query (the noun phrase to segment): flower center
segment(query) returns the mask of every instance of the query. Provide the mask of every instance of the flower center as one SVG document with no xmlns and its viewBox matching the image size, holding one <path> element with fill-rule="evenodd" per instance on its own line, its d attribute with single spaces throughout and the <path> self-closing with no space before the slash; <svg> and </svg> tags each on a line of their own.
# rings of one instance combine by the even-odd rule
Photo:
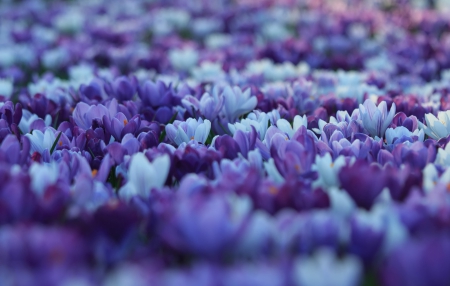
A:
<svg viewBox="0 0 450 286">
<path fill-rule="evenodd" d="M 276 195 L 278 192 L 278 188 L 277 188 L 274 186 L 270 186 L 269 189 L 269 193 L 273 195 Z"/>
<path fill-rule="evenodd" d="M 128 121 L 129 120 L 125 119 L 123 121 L 124 125 L 127 125 Z"/>
<path fill-rule="evenodd" d="M 92 171 L 92 175 L 93 177 L 97 175 L 98 171 L 99 170 L 95 169 L 93 170 Z"/>
</svg>

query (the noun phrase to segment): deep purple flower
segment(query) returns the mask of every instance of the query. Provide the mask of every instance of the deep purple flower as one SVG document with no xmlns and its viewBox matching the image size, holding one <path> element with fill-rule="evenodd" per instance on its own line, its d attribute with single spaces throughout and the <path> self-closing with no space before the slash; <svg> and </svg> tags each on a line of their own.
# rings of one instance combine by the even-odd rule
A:
<svg viewBox="0 0 450 286">
<path fill-rule="evenodd" d="M 390 254 L 383 265 L 380 272 L 380 279 L 382 284 L 387 286 L 400 285 L 409 285 L 413 286 L 426 285 L 431 285 L 442 286 L 447 285 L 450 280 L 450 273 L 445 269 L 450 263 L 450 240 L 448 235 L 440 235 L 415 239 L 407 242 Z"/>
<path fill-rule="evenodd" d="M 353 164 L 344 166 L 339 173 L 339 178 L 342 188 L 348 192 L 348 193 L 359 207 L 366 209 L 370 209 L 375 199 L 386 185 L 383 171 L 378 164 L 368 164 L 366 161 L 358 160 Z"/>
</svg>

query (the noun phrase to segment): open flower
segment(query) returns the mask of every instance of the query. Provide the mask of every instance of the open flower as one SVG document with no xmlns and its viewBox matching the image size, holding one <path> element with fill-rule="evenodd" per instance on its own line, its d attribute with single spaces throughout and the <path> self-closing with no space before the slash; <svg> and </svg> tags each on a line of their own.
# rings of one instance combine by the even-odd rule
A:
<svg viewBox="0 0 450 286">
<path fill-rule="evenodd" d="M 136 195 L 148 196 L 152 188 L 161 188 L 164 184 L 168 175 L 170 167 L 170 160 L 168 155 L 159 156 L 152 161 L 151 163 L 143 153 L 137 153 L 132 156 L 128 172 L 128 181 L 119 191 L 119 195 L 124 198 L 129 199 Z"/>
<path fill-rule="evenodd" d="M 364 103 L 364 105 L 359 105 L 360 116 L 362 120 L 365 129 L 368 131 L 371 136 L 383 137 L 387 128 L 392 121 L 396 111 L 395 103 L 392 104 L 391 108 L 388 114 L 386 102 L 384 101 L 379 104 L 378 107 L 374 104 L 372 100 L 368 99 Z"/>
<path fill-rule="evenodd" d="M 293 126 L 285 119 L 278 119 L 276 124 L 278 128 L 279 129 L 285 133 L 290 138 L 292 138 L 294 134 L 300 127 L 301 126 L 307 127 L 307 118 L 305 114 L 303 117 L 296 115 L 294 118 L 293 122 Z"/>
<path fill-rule="evenodd" d="M 193 118 L 188 118 L 185 122 L 176 120 L 173 124 L 166 125 L 166 129 L 167 137 L 173 142 L 179 146 L 181 143 L 186 142 L 186 143 L 192 140 L 203 143 L 204 144 L 209 135 L 211 127 L 211 123 L 208 119 L 203 120 L 200 117 L 198 121 Z"/>
<path fill-rule="evenodd" d="M 257 98 L 251 95 L 251 90 L 249 89 L 243 91 L 238 87 L 232 87 L 228 86 L 223 90 L 222 94 L 224 98 L 224 109 L 226 117 L 229 123 L 234 123 L 240 116 L 245 114 L 251 111 L 256 107 L 257 103 Z"/>
<path fill-rule="evenodd" d="M 426 125 L 419 121 L 419 127 L 424 130 L 425 134 L 434 139 L 438 140 L 447 136 L 450 135 L 450 111 L 443 111 L 438 113 L 438 119 L 431 113 L 425 114 Z"/>
</svg>

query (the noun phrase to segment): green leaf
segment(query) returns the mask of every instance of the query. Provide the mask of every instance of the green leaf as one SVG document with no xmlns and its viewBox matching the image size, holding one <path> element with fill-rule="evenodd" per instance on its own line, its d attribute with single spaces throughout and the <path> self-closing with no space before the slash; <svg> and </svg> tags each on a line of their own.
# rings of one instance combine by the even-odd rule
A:
<svg viewBox="0 0 450 286">
<path fill-rule="evenodd" d="M 54 151 L 60 138 L 62 134 L 62 130 L 58 135 L 53 143 L 53 144 L 50 150 L 50 154 L 52 154 Z"/>
</svg>

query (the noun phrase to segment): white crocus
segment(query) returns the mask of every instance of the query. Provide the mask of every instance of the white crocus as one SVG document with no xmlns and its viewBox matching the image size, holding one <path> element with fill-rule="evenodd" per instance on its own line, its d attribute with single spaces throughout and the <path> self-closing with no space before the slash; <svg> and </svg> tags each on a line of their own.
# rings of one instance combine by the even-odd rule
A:
<svg viewBox="0 0 450 286">
<path fill-rule="evenodd" d="M 191 48 L 188 48 L 184 49 L 174 49 L 169 52 L 169 60 L 172 66 L 177 70 L 183 71 L 187 71 L 194 67 L 197 63 L 199 58 L 199 55 L 197 51 Z"/>
<path fill-rule="evenodd" d="M 353 212 L 357 207 L 354 201 L 346 191 L 342 190 L 339 189 L 335 187 L 332 187 L 326 190 L 328 194 L 330 201 L 330 209 L 335 213 L 343 217 L 347 217 L 353 213 Z"/>
<path fill-rule="evenodd" d="M 411 138 L 413 136 L 417 136 L 419 141 L 423 142 L 424 138 L 424 131 L 422 130 L 417 129 L 413 132 L 409 131 L 406 127 L 400 126 L 399 126 L 394 129 L 395 128 L 388 128 L 385 133 L 386 141 L 387 144 L 392 144 L 396 138 L 400 138 L 403 136 L 409 137 Z"/>
<path fill-rule="evenodd" d="M 222 80 L 225 79 L 226 74 L 225 74 L 220 63 L 207 62 L 203 62 L 198 66 L 194 67 L 190 70 L 194 78 L 195 79 L 200 82 L 217 82 Z"/>
<path fill-rule="evenodd" d="M 347 256 L 342 259 L 337 258 L 333 250 L 329 249 L 318 249 L 312 258 L 300 258 L 295 262 L 294 271 L 294 277 L 295 285 L 310 286 L 327 286 L 331 285 L 336 286 L 358 286 L 362 276 L 363 268 L 362 264 L 355 256 Z"/>
<path fill-rule="evenodd" d="M 239 122 L 237 122 L 233 124 L 228 123 L 228 127 L 230 131 L 233 135 L 237 130 L 246 131 L 251 131 L 252 126 L 254 127 L 258 134 L 261 141 L 264 140 L 266 132 L 268 128 L 269 122 L 269 118 L 266 114 L 262 114 L 257 120 L 247 118 L 243 119 Z"/>
<path fill-rule="evenodd" d="M 445 148 L 446 149 L 440 148 L 438 149 L 438 153 L 435 162 L 435 164 L 437 164 L 444 167 L 450 167 L 450 144 L 447 144 Z"/>
<path fill-rule="evenodd" d="M 11 96 L 13 92 L 13 80 L 11 79 L 1 79 L 0 77 L 0 95 L 5 97 L 9 99 Z"/>
<path fill-rule="evenodd" d="M 224 111 L 227 118 L 230 123 L 235 121 L 241 116 L 251 111 L 256 107 L 257 103 L 257 98 L 251 95 L 250 87 L 243 92 L 239 87 L 236 86 L 232 88 L 230 86 L 226 86 L 221 94 L 224 96 L 224 108 L 221 110 Z"/>
<path fill-rule="evenodd" d="M 429 163 L 423 170 L 422 172 L 423 176 L 422 186 L 425 192 L 427 193 L 431 191 L 435 186 L 437 183 L 439 179 L 439 175 L 437 170 L 435 166 L 431 163 Z"/>
<path fill-rule="evenodd" d="M 188 118 L 185 122 L 176 120 L 174 124 L 170 124 L 166 125 L 166 129 L 167 137 L 179 146 L 183 143 L 187 143 L 193 140 L 197 142 L 205 143 L 209 135 L 211 127 L 211 123 L 210 120 L 199 118 L 198 122 L 195 118 Z"/>
<path fill-rule="evenodd" d="M 315 164 L 312 168 L 317 171 L 319 175 L 318 179 L 315 183 L 316 186 L 321 186 L 326 188 L 331 187 L 339 187 L 339 183 L 338 176 L 340 169 L 346 164 L 344 156 L 339 156 L 334 161 L 329 153 L 326 153 L 324 156 L 316 155 Z"/>
<path fill-rule="evenodd" d="M 383 255 L 387 255 L 394 249 L 398 246 L 402 244 L 408 237 L 408 231 L 405 226 L 401 221 L 397 213 L 393 211 L 392 205 L 381 204 L 377 204 L 371 209 L 371 214 L 381 220 L 383 225 L 382 227 L 384 231 L 384 236 L 382 248 Z"/>
<path fill-rule="evenodd" d="M 42 154 L 46 148 L 47 149 L 50 150 L 52 146 L 56 139 L 56 137 L 55 133 L 52 129 L 48 128 L 47 128 L 43 134 L 43 132 L 39 130 L 34 130 L 31 134 L 29 133 L 24 135 L 30 140 L 31 145 L 30 152 L 32 154 L 35 152 Z"/>
<path fill-rule="evenodd" d="M 163 155 L 155 158 L 151 163 L 143 153 L 137 153 L 132 155 L 128 172 L 128 182 L 118 191 L 121 198 L 129 199 L 134 196 L 139 195 L 146 197 L 149 196 L 151 189 L 163 187 L 168 175 L 170 167 L 170 159 L 168 155 Z"/>
<path fill-rule="evenodd" d="M 43 164 L 33 163 L 30 168 L 29 172 L 31 179 L 31 188 L 34 192 L 40 196 L 44 195 L 44 193 L 47 187 L 53 185 L 58 179 L 60 170 L 58 165 L 55 161 L 47 164 Z"/>
<path fill-rule="evenodd" d="M 23 109 L 22 112 L 22 117 L 19 123 L 19 127 L 22 132 L 26 134 L 30 132 L 30 125 L 36 120 L 40 118 L 36 115 L 25 109 Z M 47 114 L 44 120 L 46 126 L 50 125 L 52 120 L 51 115 Z"/>
<path fill-rule="evenodd" d="M 450 168 L 447 168 L 443 174 L 439 177 L 439 174 L 434 164 L 430 163 L 423 169 L 422 173 L 423 175 L 423 181 L 422 186 L 425 192 L 425 193 L 430 194 L 428 193 L 432 192 L 436 185 L 446 185 L 450 184 Z"/>
<path fill-rule="evenodd" d="M 434 139 L 438 140 L 447 136 L 450 135 L 450 111 L 442 111 L 438 113 L 438 119 L 432 113 L 425 114 L 426 125 L 420 122 L 419 123 L 419 127 L 424 130 L 425 134 Z"/>
<path fill-rule="evenodd" d="M 278 128 L 279 129 L 285 133 L 286 133 L 289 138 L 292 138 L 296 131 L 302 126 L 307 127 L 307 118 L 305 114 L 303 117 L 296 115 L 294 118 L 293 122 L 293 126 L 285 119 L 278 119 L 276 123 L 276 124 Z"/>
<path fill-rule="evenodd" d="M 271 158 L 268 160 L 269 161 L 264 163 L 264 167 L 267 173 L 269 178 L 270 178 L 276 183 L 284 183 L 285 179 L 283 177 L 279 172 L 277 169 L 273 158 Z"/>
</svg>

